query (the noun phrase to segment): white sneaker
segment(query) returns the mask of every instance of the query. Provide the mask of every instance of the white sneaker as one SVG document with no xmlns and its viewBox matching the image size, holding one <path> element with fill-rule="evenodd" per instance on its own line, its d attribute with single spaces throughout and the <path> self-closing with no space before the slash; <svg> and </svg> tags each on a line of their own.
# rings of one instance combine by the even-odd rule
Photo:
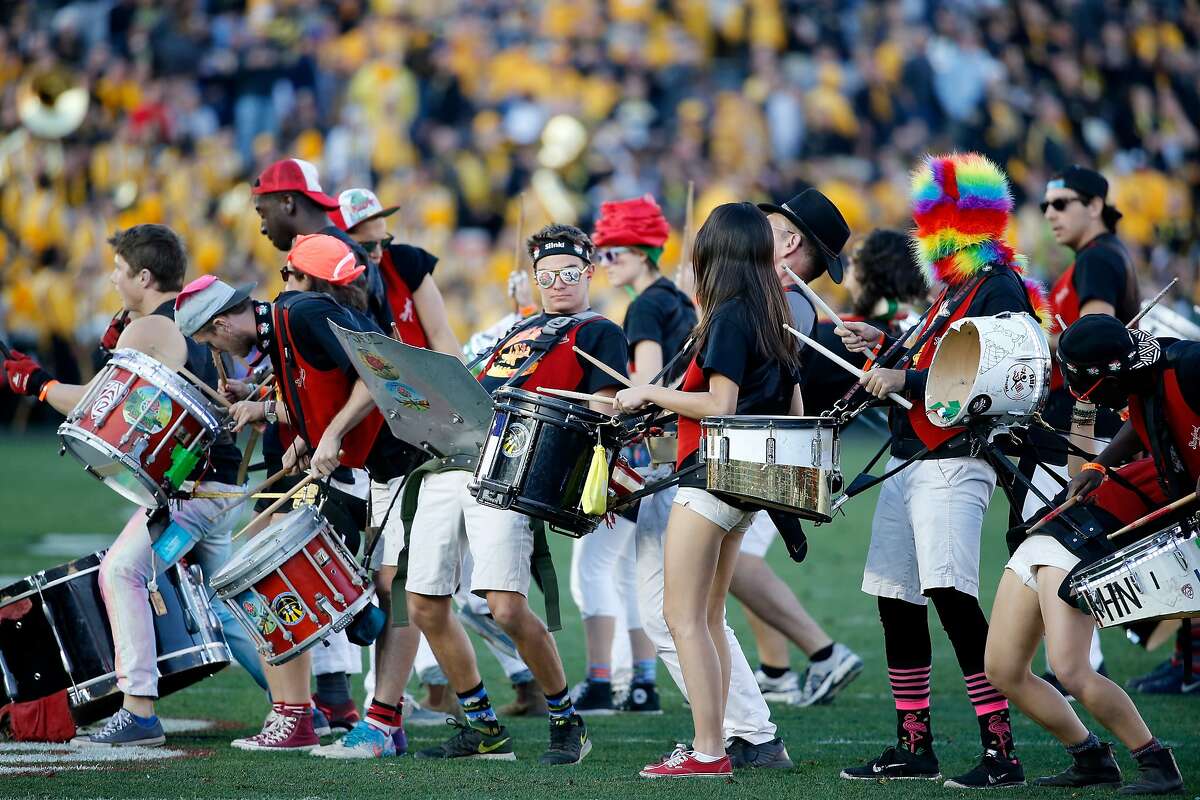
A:
<svg viewBox="0 0 1200 800">
<path fill-rule="evenodd" d="M 360 720 L 351 731 L 332 744 L 319 747 L 311 751 L 311 755 L 334 759 L 370 759 L 397 755 L 393 737 L 371 725 L 365 720 Z"/>
<path fill-rule="evenodd" d="M 798 694 L 800 690 L 800 677 L 795 671 L 790 669 L 780 677 L 774 678 L 768 676 L 759 668 L 755 673 L 755 677 L 764 700 L 771 702 L 791 702 Z"/>
<path fill-rule="evenodd" d="M 859 656 L 841 643 L 835 643 L 832 655 L 824 661 L 813 663 L 805 670 L 802 688 L 788 704 L 798 707 L 804 707 L 831 702 L 837 693 L 854 680 L 863 670 L 863 662 Z"/>
</svg>

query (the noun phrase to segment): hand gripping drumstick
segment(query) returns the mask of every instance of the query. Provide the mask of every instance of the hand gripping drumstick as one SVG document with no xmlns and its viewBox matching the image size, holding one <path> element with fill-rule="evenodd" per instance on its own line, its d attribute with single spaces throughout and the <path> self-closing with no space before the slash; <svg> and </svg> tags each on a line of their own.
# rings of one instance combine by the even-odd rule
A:
<svg viewBox="0 0 1200 800">
<path fill-rule="evenodd" d="M 1197 498 L 1197 492 L 1192 493 L 1162 508 L 1149 513 L 1106 537 L 1110 540 L 1114 539 L 1128 532 L 1195 501 Z"/>
<path fill-rule="evenodd" d="M 606 374 L 623 385 L 628 388 L 632 388 L 633 384 L 628 378 L 598 359 L 578 347 L 573 345 L 574 352 L 579 355 Z"/>
<path fill-rule="evenodd" d="M 1179 280 L 1177 275 L 1172 281 L 1157 294 L 1126 326 L 1127 329 L 1133 329 L 1138 323 L 1165 295 L 1170 289 L 1174 287 Z"/>
<path fill-rule="evenodd" d="M 784 328 L 805 343 L 852 374 L 860 378 L 868 373 L 855 366 L 827 348 L 789 325 L 784 324 Z M 912 410 L 912 403 L 897 393 L 891 392 L 886 396 L 894 402 L 907 410 Z"/>
</svg>

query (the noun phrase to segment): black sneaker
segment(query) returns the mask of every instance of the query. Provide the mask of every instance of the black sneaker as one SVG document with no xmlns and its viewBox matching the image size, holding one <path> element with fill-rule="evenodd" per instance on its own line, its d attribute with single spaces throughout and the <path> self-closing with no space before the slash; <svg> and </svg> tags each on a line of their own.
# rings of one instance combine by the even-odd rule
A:
<svg viewBox="0 0 1200 800">
<path fill-rule="evenodd" d="M 636 682 L 631 685 L 625 700 L 621 704 L 619 710 L 623 712 L 659 715 L 663 713 L 661 707 L 660 700 L 655 683 L 640 683 Z"/>
<path fill-rule="evenodd" d="M 471 758 L 497 760 L 515 760 L 511 737 L 504 726 L 498 724 L 494 727 L 486 728 L 477 728 L 449 717 L 445 722 L 458 729 L 448 740 L 439 745 L 419 751 L 415 754 L 415 758 L 438 759 Z"/>
<path fill-rule="evenodd" d="M 610 682 L 605 682 L 588 680 L 578 684 L 571 690 L 571 698 L 577 714 L 603 716 L 615 714 L 616 709 L 613 703 L 612 686 Z"/>
<path fill-rule="evenodd" d="M 1153 752 L 1147 753 L 1137 758 L 1138 764 L 1138 775 L 1134 780 L 1120 789 L 1118 795 L 1151 795 L 1170 794 L 1180 792 L 1184 786 L 1180 771 L 1170 748 L 1162 748 Z"/>
<path fill-rule="evenodd" d="M 563 765 L 576 764 L 582 761 L 593 748 L 583 718 L 577 714 L 568 719 L 551 719 L 549 749 L 538 759 L 541 765 Z"/>
<path fill-rule="evenodd" d="M 1121 772 L 1113 754 L 1111 744 L 1103 742 L 1100 746 L 1087 749 L 1072 754 L 1073 764 L 1058 775 L 1037 778 L 1033 783 L 1035 786 L 1069 788 L 1095 786 L 1114 788 L 1120 786 L 1122 778 Z"/>
<path fill-rule="evenodd" d="M 946 781 L 943 787 L 955 789 L 988 789 L 1024 786 L 1026 782 L 1022 766 L 1019 760 L 1005 758 L 993 750 L 986 750 L 981 757 L 980 762 L 971 770 L 964 774 Z"/>
<path fill-rule="evenodd" d="M 740 737 L 733 737 L 726 746 L 726 751 L 731 760 L 731 764 L 734 769 L 752 768 L 765 769 L 791 769 L 794 765 L 781 739 L 777 737 L 767 742 L 756 745 Z"/>
<path fill-rule="evenodd" d="M 1170 674 L 1175 670 L 1180 668 L 1182 664 L 1175 662 L 1174 658 L 1168 658 L 1157 665 L 1150 671 L 1146 674 L 1129 679 L 1125 685 L 1127 689 L 1140 690 L 1142 684 L 1146 682 L 1154 682 Z"/>
<path fill-rule="evenodd" d="M 840 774 L 843 779 L 860 780 L 937 780 L 942 777 L 936 755 L 931 748 L 915 754 L 902 747 L 887 747 L 879 757 L 861 766 L 845 768 Z"/>
</svg>

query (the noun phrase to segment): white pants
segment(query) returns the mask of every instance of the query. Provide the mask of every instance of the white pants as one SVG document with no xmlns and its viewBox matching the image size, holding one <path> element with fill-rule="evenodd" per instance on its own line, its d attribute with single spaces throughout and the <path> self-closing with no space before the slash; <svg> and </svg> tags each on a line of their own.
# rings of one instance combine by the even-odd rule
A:
<svg viewBox="0 0 1200 800">
<path fill-rule="evenodd" d="M 573 541 L 570 577 L 570 589 L 573 600 L 584 618 L 596 616 L 609 616 L 623 621 L 626 630 L 635 630 L 642 626 L 636 599 L 636 551 L 635 542 L 636 524 L 618 515 L 612 528 L 603 523 L 592 533 Z"/>
<path fill-rule="evenodd" d="M 664 573 L 664 541 L 667 522 L 676 492 L 674 487 L 644 498 L 641 502 L 636 534 L 636 556 L 638 583 L 638 599 L 644 631 L 654 644 L 658 654 L 681 692 L 687 696 L 677 652 L 663 615 Z M 740 737 L 756 745 L 771 741 L 776 735 L 776 726 L 771 722 L 769 709 L 761 694 L 752 670 L 732 629 L 726 624 L 726 632 L 732 661 L 729 691 L 723 724 L 725 738 Z"/>
</svg>

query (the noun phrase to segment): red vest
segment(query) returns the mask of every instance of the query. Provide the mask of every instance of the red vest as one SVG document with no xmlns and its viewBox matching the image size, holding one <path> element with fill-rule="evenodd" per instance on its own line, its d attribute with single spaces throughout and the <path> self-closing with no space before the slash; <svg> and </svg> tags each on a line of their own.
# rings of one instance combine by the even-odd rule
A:
<svg viewBox="0 0 1200 800">
<path fill-rule="evenodd" d="M 1200 475 L 1200 415 L 1193 411 L 1181 393 L 1175 369 L 1168 369 L 1163 376 L 1165 392 L 1164 411 L 1171 437 L 1190 477 L 1195 481 Z M 1151 438 L 1143 412 L 1143 403 L 1134 397 L 1129 404 L 1129 419 L 1147 452 L 1151 452 Z"/>
<path fill-rule="evenodd" d="M 275 351 L 273 359 L 291 425 L 308 444 L 311 452 L 319 443 L 329 424 L 349 399 L 355 380 L 339 369 L 319 370 L 305 360 L 299 350 L 294 346 L 289 317 L 289 301 L 274 305 Z M 341 464 L 353 468 L 362 468 L 385 421 L 375 408 L 343 438 Z"/>
<path fill-rule="evenodd" d="M 980 280 L 950 316 L 942 317 L 936 312 L 929 314 L 925 322 L 917 332 L 919 338 L 933 325 L 939 325 L 938 333 L 927 340 L 909 365 L 910 369 L 927 370 L 931 364 L 941 336 L 950 324 L 965 317 L 974 298 L 985 281 Z M 924 446 L 932 449 L 950 439 L 963 430 L 962 426 L 943 428 L 933 425 L 926 416 L 924 398 L 913 398 L 912 409 L 905 412 L 900 408 L 893 411 L 906 413 L 910 424 Z M 948 302 L 948 290 L 944 290 L 934 308 L 940 309 L 942 304 Z"/>
<path fill-rule="evenodd" d="M 1078 320 L 1080 308 L 1079 299 L 1073 283 L 1075 265 L 1074 261 L 1054 284 L 1049 297 L 1051 317 L 1057 323 L 1056 314 L 1068 326 Z M 1052 365 L 1051 390 L 1061 389 L 1065 385 L 1057 359 L 1054 359 Z"/>
<path fill-rule="evenodd" d="M 517 383 L 518 388 L 536 392 L 541 387 L 576 391 L 586 374 L 579 357 L 573 350 L 578 333 L 584 326 L 605 318 L 597 316 L 578 323 L 531 367 L 523 372 Z M 540 314 L 523 322 L 520 327 L 495 347 L 483 370 L 477 375 L 481 383 L 487 378 L 507 380 L 520 368 L 531 354 L 530 342 L 538 337 L 542 326 L 533 321 L 544 318 Z"/>
<path fill-rule="evenodd" d="M 681 469 L 685 461 L 699 450 L 700 442 L 701 426 L 698 420 L 679 415 L 677 427 L 677 434 L 678 440 L 676 470 Z M 686 392 L 694 392 L 707 390 L 708 384 L 708 379 L 695 356 L 691 361 L 684 375 L 680 390 Z"/>
<path fill-rule="evenodd" d="M 401 341 L 415 347 L 428 348 L 428 342 L 425 332 L 418 317 L 412 292 L 393 264 L 389 247 L 384 250 L 379 267 L 385 286 L 389 307 Z"/>
</svg>

